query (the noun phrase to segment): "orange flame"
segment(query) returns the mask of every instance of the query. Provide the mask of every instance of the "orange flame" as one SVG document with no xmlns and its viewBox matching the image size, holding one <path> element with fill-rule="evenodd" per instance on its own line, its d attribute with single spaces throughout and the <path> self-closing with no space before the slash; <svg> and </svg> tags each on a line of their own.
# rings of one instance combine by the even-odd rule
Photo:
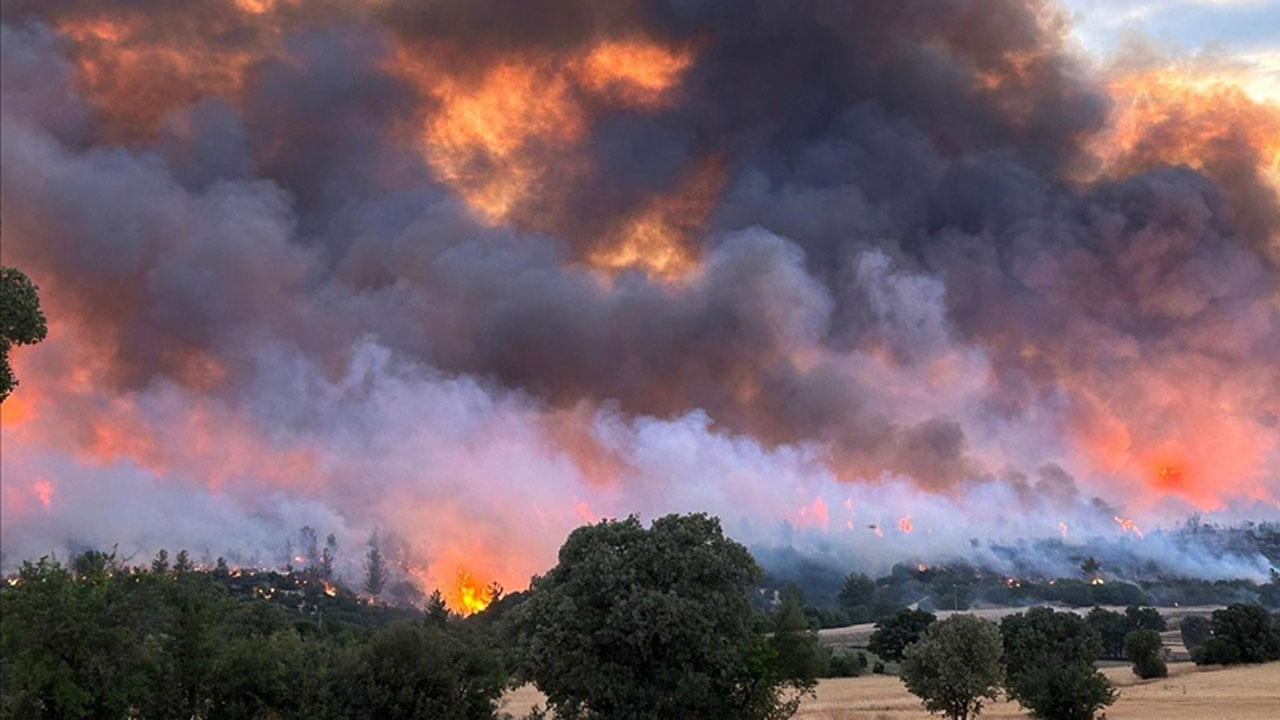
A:
<svg viewBox="0 0 1280 720">
<path fill-rule="evenodd" d="M 459 568 L 457 578 L 457 583 L 452 600 L 456 610 L 466 617 L 485 610 L 494 599 L 492 587 L 477 582 L 469 572 Z"/>
<path fill-rule="evenodd" d="M 1121 528 L 1123 534 L 1133 533 L 1137 538 L 1142 539 L 1144 535 L 1140 528 L 1131 520 L 1118 516 L 1114 516 L 1114 520 Z"/>
<path fill-rule="evenodd" d="M 911 533 L 913 530 L 913 525 L 910 514 L 899 519 L 897 523 L 898 530 L 903 533 Z"/>
</svg>

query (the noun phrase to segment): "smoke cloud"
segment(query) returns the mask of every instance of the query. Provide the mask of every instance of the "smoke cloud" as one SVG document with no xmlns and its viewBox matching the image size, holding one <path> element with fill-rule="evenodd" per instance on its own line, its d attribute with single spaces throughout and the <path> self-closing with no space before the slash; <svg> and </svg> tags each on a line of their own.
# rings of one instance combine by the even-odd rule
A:
<svg viewBox="0 0 1280 720">
<path fill-rule="evenodd" d="M 15 355 L 22 388 L 3 405 L 3 542 L 6 567 L 34 554 L 113 544 L 145 556 L 162 546 L 275 565 L 303 524 L 338 536 L 348 574 L 374 531 L 394 545 L 403 571 L 423 588 L 451 587 L 460 571 L 516 589 L 548 565 L 568 529 L 606 516 L 708 510 L 748 544 L 792 547 L 871 569 L 928 553 L 1001 563 L 991 547 L 1028 538 L 1105 536 L 1143 547 L 1122 519 L 1147 529 L 1201 510 L 1225 519 L 1280 515 L 1280 110 L 1139 47 L 1097 72 L 1071 48 L 1065 14 L 1042 0 L 898 2 L 437 2 L 290 0 L 56 2 L 5 1 L 0 182 L 5 264 L 23 268 L 42 288 L 50 339 Z M 1181 554 L 1178 571 L 1205 577 L 1265 573 L 1262 560 L 1207 562 Z M 1138 556 L 1161 558 L 1158 541 Z"/>
</svg>

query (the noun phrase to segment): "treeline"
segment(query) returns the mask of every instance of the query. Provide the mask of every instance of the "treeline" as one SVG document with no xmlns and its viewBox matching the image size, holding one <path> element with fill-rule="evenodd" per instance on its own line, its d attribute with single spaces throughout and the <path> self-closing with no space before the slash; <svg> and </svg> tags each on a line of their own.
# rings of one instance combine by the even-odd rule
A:
<svg viewBox="0 0 1280 720">
<path fill-rule="evenodd" d="M 1126 606 L 1137 605 L 1175 606 L 1249 604 L 1254 603 L 1280 609 L 1280 576 L 1274 572 L 1269 583 L 1258 583 L 1248 580 L 1209 581 L 1186 579 L 1166 579 L 1131 583 L 1104 579 L 1105 569 L 1094 558 L 1086 557 L 1081 563 L 1080 578 L 1024 579 L 1008 577 L 961 562 L 934 566 L 896 564 L 888 575 L 874 579 L 864 573 L 855 572 L 844 576 L 837 592 L 828 601 L 807 604 L 806 613 L 817 626 L 826 628 L 873 622 L 908 606 L 929 610 L 967 610 L 977 607 L 1028 607 L 1039 604 L 1055 604 L 1082 608 L 1104 605 Z"/>
<path fill-rule="evenodd" d="M 939 622 L 931 613 L 905 608 L 876 624 L 867 649 L 888 661 L 900 663 L 900 675 L 908 690 L 921 698 L 927 710 L 955 720 L 966 720 L 980 714 L 984 703 L 995 699 L 1001 692 L 1024 707 L 1033 716 L 1045 720 L 1077 720 L 1093 718 L 1096 712 L 1114 702 L 1118 695 L 1111 682 L 1094 667 L 1098 659 L 1122 659 L 1131 662 L 1134 673 L 1143 679 L 1167 677 L 1168 671 L 1161 635 L 1167 624 L 1154 608 L 1128 607 L 1123 614 L 1096 608 L 1083 618 L 1073 612 L 1039 607 L 1005 617 L 998 623 L 959 613 Z M 1193 616 L 1184 620 L 1183 637 L 1198 664 L 1226 664 L 1280 661 L 1280 617 L 1257 605 L 1238 604 L 1213 612 L 1211 619 Z"/>
<path fill-rule="evenodd" d="M 379 588 L 379 557 L 369 555 L 361 594 L 331 582 L 321 562 L 295 573 L 197 567 L 184 552 L 172 563 L 162 554 L 148 568 L 127 567 L 112 553 L 86 552 L 65 565 L 48 558 L 26 564 L 0 588 L 0 719 L 203 720 L 377 719 L 382 720 L 493 720 L 504 716 L 499 700 L 507 687 L 533 681 L 547 696 L 547 708 L 535 710 L 534 718 L 786 718 L 813 687 L 825 660 L 799 603 L 790 599 L 763 613 L 751 603 L 762 574 L 745 548 L 723 536 L 717 519 L 695 515 L 662 517 L 646 529 L 634 518 L 579 528 L 565 542 L 557 567 L 533 581 L 531 591 L 500 596 L 483 611 L 465 618 L 450 613 L 436 593 L 423 609 L 387 606 L 368 600 Z"/>
</svg>

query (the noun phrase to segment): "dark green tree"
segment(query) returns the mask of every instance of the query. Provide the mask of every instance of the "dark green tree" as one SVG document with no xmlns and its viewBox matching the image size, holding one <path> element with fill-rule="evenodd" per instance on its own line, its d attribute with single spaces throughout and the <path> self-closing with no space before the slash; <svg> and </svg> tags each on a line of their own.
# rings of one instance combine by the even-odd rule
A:
<svg viewBox="0 0 1280 720">
<path fill-rule="evenodd" d="M 435 589 L 428 598 L 425 608 L 425 621 L 429 624 L 435 625 L 436 627 L 443 628 L 447 626 L 450 614 L 440 590 Z"/>
<path fill-rule="evenodd" d="M 1159 633 L 1167 630 L 1167 622 L 1154 607 L 1131 606 L 1126 608 L 1124 617 L 1127 631 L 1140 630 L 1151 630 Z"/>
<path fill-rule="evenodd" d="M 151 564 L 151 572 L 158 574 L 164 574 L 168 572 L 170 567 L 167 549 L 161 548 L 156 554 Z"/>
<path fill-rule="evenodd" d="M 906 647 L 920 638 L 924 632 L 937 619 L 933 613 L 908 608 L 900 610 L 895 614 L 876 623 L 868 644 L 868 649 L 883 659 L 895 662 L 901 661 Z"/>
<path fill-rule="evenodd" d="M 1233 604 L 1226 608 L 1214 611 L 1212 615 L 1212 637 L 1204 644 L 1204 652 L 1198 656 L 1198 661 L 1211 664 L 1258 663 L 1280 659 L 1280 635 L 1271 616 L 1262 606 L 1254 604 Z"/>
<path fill-rule="evenodd" d="M 1209 617 L 1195 615 L 1182 618 L 1179 623 L 1179 631 L 1185 648 L 1190 652 L 1202 647 L 1211 636 L 1212 630 L 1212 623 Z"/>
<path fill-rule="evenodd" d="M 1099 607 L 1094 607 L 1086 617 L 1086 621 L 1098 634 L 1100 645 L 1100 657 L 1112 660 L 1125 660 L 1124 649 L 1124 638 L 1129 629 L 1124 615 Z"/>
<path fill-rule="evenodd" d="M 1163 648 L 1160 633 L 1154 630 L 1142 629 L 1131 631 L 1125 635 L 1124 650 L 1125 656 L 1132 664 L 1135 674 L 1144 679 L 1148 679 L 1168 676 L 1167 665 L 1163 655 Z"/>
<path fill-rule="evenodd" d="M 187 550 L 183 549 L 177 555 L 173 567 L 174 571 L 179 574 L 191 572 L 194 568 L 194 565 Z"/>
<path fill-rule="evenodd" d="M 568 720 L 780 719 L 791 715 L 816 682 L 810 677 L 796 677 L 782 657 L 792 642 L 758 625 L 749 594 L 762 577 L 747 549 L 723 536 L 718 520 L 702 514 L 659 518 L 647 530 L 635 516 L 622 521 L 606 521 L 574 530 L 560 550 L 558 564 L 545 575 L 534 579 L 528 599 L 507 614 L 520 679 L 535 682 L 558 717 Z M 789 635 L 790 612 L 777 630 Z"/>
<path fill-rule="evenodd" d="M 364 591 L 375 598 L 382 592 L 386 582 L 386 566 L 379 547 L 376 535 L 370 540 L 370 548 L 366 556 L 365 568 Z"/>
<path fill-rule="evenodd" d="M 344 705 L 340 716 L 354 720 L 380 720 L 386 718 L 401 718 L 408 720 L 492 720 L 504 686 L 505 676 L 495 653 L 476 642 L 464 642 L 435 627 L 399 623 L 378 632 L 371 641 L 355 652 L 338 686 Z"/>
<path fill-rule="evenodd" d="M 1007 694 L 1022 705 L 1034 717 L 1046 720 L 1091 720 L 1097 711 L 1115 702 L 1116 693 L 1110 682 L 1093 665 L 1101 649 L 1101 642 L 1097 632 L 1082 618 L 1072 612 L 1056 612 L 1046 607 L 1036 607 L 1024 613 L 1007 616 L 1000 622 L 1005 653 Z"/>
<path fill-rule="evenodd" d="M 38 343 L 47 336 L 47 327 L 45 318 L 40 308 L 37 286 L 22 272 L 16 268 L 0 266 L 0 403 L 19 385 L 9 361 L 9 353 L 14 346 Z"/>
<path fill-rule="evenodd" d="M 874 603 L 876 591 L 876 584 L 866 573 L 850 573 L 846 577 L 838 595 L 838 599 L 842 607 L 850 610 L 861 607 L 868 608 Z"/>
<path fill-rule="evenodd" d="M 999 629 L 995 624 L 972 615 L 956 615 L 928 626 L 918 641 L 908 646 L 905 651 L 900 676 L 909 691 L 921 698 L 928 713 L 942 715 L 949 720 L 968 720 L 980 714 L 984 700 L 994 700 L 998 695 L 1004 679 L 1003 646 Z"/>
</svg>

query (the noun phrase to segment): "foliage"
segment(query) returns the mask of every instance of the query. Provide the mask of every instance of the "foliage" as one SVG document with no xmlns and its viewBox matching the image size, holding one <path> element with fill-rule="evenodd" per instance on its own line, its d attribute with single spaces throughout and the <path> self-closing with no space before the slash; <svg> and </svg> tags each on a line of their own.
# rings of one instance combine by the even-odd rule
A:
<svg viewBox="0 0 1280 720">
<path fill-rule="evenodd" d="M 212 571 L 169 567 L 166 552 L 146 570 L 125 568 L 115 554 L 90 551 L 73 558 L 69 568 L 50 558 L 24 564 L 16 577 L 0 588 L 0 718 L 88 718 L 154 720 L 184 717 L 217 720 L 341 718 L 440 718 L 464 720 L 493 718 L 506 675 L 490 637 L 472 627 L 481 621 L 451 623 L 447 629 L 424 626 L 419 612 L 367 604 L 345 588 L 331 594 L 308 574 L 229 570 L 224 562 Z"/>
<path fill-rule="evenodd" d="M 386 567 L 377 540 L 376 535 L 371 541 L 369 550 L 366 556 L 364 588 L 365 592 L 376 598 L 383 591 L 387 577 Z"/>
<path fill-rule="evenodd" d="M 877 623 L 868 643 L 868 649 L 880 657 L 895 662 L 901 661 L 906 647 L 920 638 L 923 633 L 937 618 L 934 614 L 920 610 L 904 609 Z"/>
<path fill-rule="evenodd" d="M 515 642 L 520 678 L 535 682 L 558 717 L 566 719 L 785 718 L 795 712 L 799 695 L 810 692 L 816 680 L 798 670 L 813 634 L 793 631 L 794 613 L 774 619 L 772 636 L 758 626 L 748 593 L 762 576 L 747 549 L 723 536 L 718 520 L 700 514 L 659 518 L 646 530 L 635 517 L 575 529 L 559 551 L 558 564 L 545 575 L 534 579 L 528 599 L 510 611 L 506 619 Z"/>
<path fill-rule="evenodd" d="M 1124 643 L 1127 634 L 1136 630 L 1152 630 L 1160 633 L 1166 629 L 1166 622 L 1156 609 L 1148 607 L 1129 606 L 1123 614 L 1097 607 L 1093 608 L 1086 617 L 1088 624 L 1099 633 L 1101 644 L 1100 657 L 1111 660 L 1127 660 Z"/>
<path fill-rule="evenodd" d="M 1056 612 L 1046 607 L 1036 607 L 1026 612 L 1005 617 L 1001 624 L 1007 671 L 1006 688 L 1009 697 L 1019 702 L 1034 717 L 1046 720 L 1091 720 L 1098 709 L 1114 703 L 1117 694 L 1109 681 L 1093 667 L 1102 647 L 1099 635 L 1084 619 L 1070 612 Z"/>
<path fill-rule="evenodd" d="M 1154 630 L 1143 629 L 1130 631 L 1124 638 L 1124 652 L 1126 659 L 1132 663 L 1135 674 L 1144 679 L 1168 676 L 1168 670 L 1163 653 L 1163 648 L 1160 633 Z"/>
<path fill-rule="evenodd" d="M 968 720 L 980 714 L 984 699 L 995 700 L 1004 677 L 1002 637 L 995 624 L 972 615 L 956 615 L 930 625 L 919 640 L 906 648 L 900 675 L 908 690 L 922 699 L 929 713 L 941 714 L 950 720 Z"/>
<path fill-rule="evenodd" d="M 1179 629 L 1182 641 L 1188 651 L 1192 651 L 1203 646 L 1212 634 L 1212 623 L 1208 617 L 1195 615 L 1182 618 L 1179 624 Z"/>
<path fill-rule="evenodd" d="M 869 661 L 866 653 L 862 651 L 851 652 L 833 653 L 828 660 L 826 670 L 822 677 L 855 677 L 867 673 Z"/>
<path fill-rule="evenodd" d="M 1212 613 L 1211 628 L 1212 636 L 1205 642 L 1202 651 L 1192 655 L 1196 662 L 1206 664 L 1256 663 L 1280 660 L 1280 630 L 1271 616 L 1261 605 L 1235 604 L 1224 609 L 1216 610 Z"/>
<path fill-rule="evenodd" d="M 42 341 L 47 336 L 47 325 L 39 303 L 38 288 L 24 273 L 15 268 L 0 266 L 0 402 L 4 401 L 18 384 L 9 362 L 9 354 L 13 346 L 32 344 Z"/>
</svg>

